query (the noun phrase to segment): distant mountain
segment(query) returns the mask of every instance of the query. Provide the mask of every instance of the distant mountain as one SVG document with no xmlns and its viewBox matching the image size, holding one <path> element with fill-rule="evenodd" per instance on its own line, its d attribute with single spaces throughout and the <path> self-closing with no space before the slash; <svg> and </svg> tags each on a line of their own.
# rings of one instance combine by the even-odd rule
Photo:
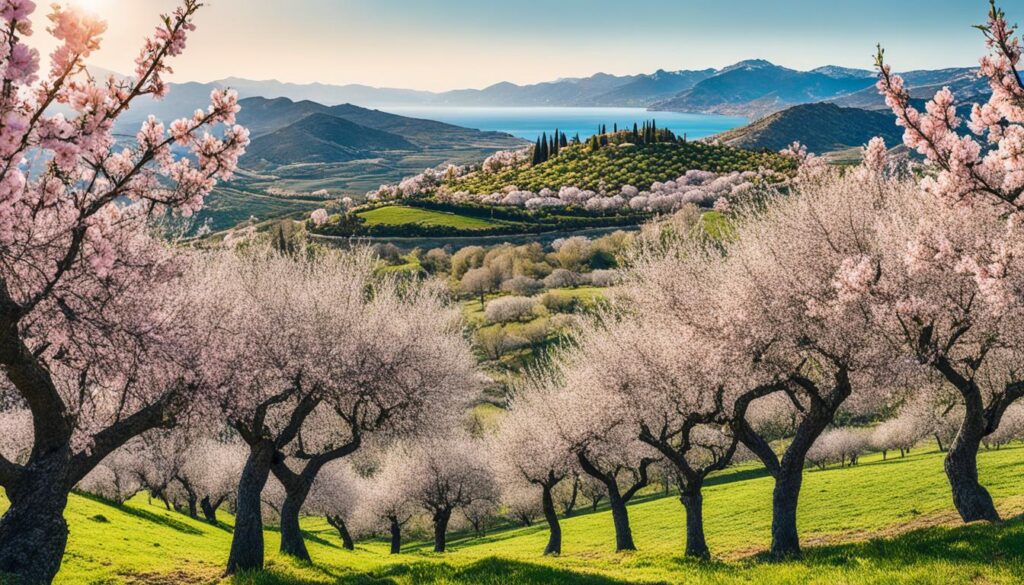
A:
<svg viewBox="0 0 1024 585">
<path fill-rule="evenodd" d="M 775 65 L 765 60 L 750 60 L 728 67 L 668 100 L 655 104 L 652 109 L 660 110 L 741 115 L 756 118 L 794 105 L 831 99 L 867 88 L 874 84 L 873 78 L 845 72 L 837 68 L 829 68 L 824 71 L 799 71 Z"/>
<path fill-rule="evenodd" d="M 503 82 L 485 88 L 434 92 L 355 85 L 301 84 L 229 78 L 207 83 L 188 82 L 174 85 L 165 101 L 142 100 L 120 120 L 119 131 L 132 133 L 149 113 L 166 120 L 189 115 L 197 108 L 206 108 L 212 89 L 230 87 L 238 90 L 241 97 L 285 98 L 297 103 L 310 102 L 316 104 L 315 111 L 344 104 L 378 108 L 401 106 L 478 106 L 482 107 L 595 106 L 645 107 L 656 110 L 742 115 L 754 119 L 796 105 L 830 100 L 841 106 L 883 110 L 884 104 L 874 88 L 875 74 L 869 70 L 827 65 L 806 72 L 787 68 L 755 58 L 718 69 L 669 71 L 659 70 L 649 74 L 619 75 L 600 73 L 588 77 L 570 78 L 525 85 Z M 974 101 L 987 95 L 989 89 L 972 68 L 953 68 L 933 71 L 911 71 L 902 74 L 914 96 L 930 97 L 939 87 L 950 86 L 961 100 Z"/>
<path fill-rule="evenodd" d="M 976 68 L 952 68 L 951 69 L 910 71 L 901 74 L 912 97 L 916 99 L 929 99 L 943 87 L 949 87 L 959 102 L 984 100 L 990 92 L 986 79 L 978 77 Z M 867 109 L 887 109 L 884 100 L 872 86 L 863 90 L 835 98 L 832 101 L 841 106 L 856 107 Z"/>
<path fill-rule="evenodd" d="M 766 149 L 774 151 L 781 150 L 795 141 L 801 142 L 811 152 L 821 154 L 865 145 L 872 137 L 882 136 L 890 147 L 902 143 L 902 129 L 896 126 L 895 119 L 891 114 L 854 108 L 847 108 L 828 103 L 815 103 L 794 106 L 767 116 L 748 125 L 715 136 L 710 139 L 731 146 L 757 150 Z"/>
<path fill-rule="evenodd" d="M 590 100 L 591 105 L 645 107 L 691 88 L 697 83 L 715 74 L 717 70 L 711 69 L 695 71 L 684 70 L 671 72 L 659 70 L 652 74 L 640 76 L 633 81 L 617 87 L 610 91 L 595 97 Z"/>
<path fill-rule="evenodd" d="M 876 72 L 870 70 L 849 68 L 832 65 L 827 65 L 810 70 L 813 73 L 818 73 L 838 79 L 853 78 L 867 78 L 876 79 Z"/>
<path fill-rule="evenodd" d="M 248 148 L 244 159 L 257 159 L 281 165 L 319 163 L 333 163 L 370 158 L 381 152 L 399 150 L 411 150 L 416 148 L 413 144 L 398 135 L 370 128 L 324 113 L 313 113 L 286 127 L 254 139 Z"/>
<path fill-rule="evenodd" d="M 268 99 L 260 97 L 253 97 L 240 100 L 241 111 L 238 117 L 239 123 L 249 128 L 251 135 L 257 137 L 277 131 L 314 114 L 320 114 L 341 119 L 363 127 L 396 135 L 408 141 L 413 148 L 431 149 L 463 147 L 467 144 L 488 140 L 513 144 L 519 141 L 504 133 L 471 129 L 431 120 L 407 117 L 347 104 L 328 106 L 310 101 L 293 101 L 287 98 Z"/>
<path fill-rule="evenodd" d="M 600 96 L 645 77 L 641 75 L 619 76 L 601 73 L 583 78 L 567 78 L 549 82 L 527 85 L 519 85 L 507 82 L 499 83 L 480 90 L 472 89 L 456 90 L 437 94 L 432 103 L 436 105 L 467 106 L 504 106 L 508 107 L 555 106 L 576 106 L 593 104 L 595 96 Z"/>
</svg>

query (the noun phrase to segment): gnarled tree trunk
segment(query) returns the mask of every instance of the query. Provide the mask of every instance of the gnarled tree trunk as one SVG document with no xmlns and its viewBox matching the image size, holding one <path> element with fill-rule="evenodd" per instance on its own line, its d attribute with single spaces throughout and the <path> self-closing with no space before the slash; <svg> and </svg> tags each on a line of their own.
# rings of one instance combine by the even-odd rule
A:
<svg viewBox="0 0 1024 585">
<path fill-rule="evenodd" d="M 302 535 L 302 530 L 299 526 L 299 513 L 302 509 L 302 504 L 306 502 L 305 494 L 294 495 L 289 493 L 284 499 L 284 503 L 281 507 L 281 552 L 304 561 L 310 561 L 309 552 L 306 548 L 306 542 Z"/>
<path fill-rule="evenodd" d="M 227 574 L 234 574 L 241 571 L 262 570 L 264 562 L 264 548 L 263 525 L 261 507 L 261 495 L 268 479 L 275 450 L 272 441 L 262 440 L 250 446 L 250 454 L 244 467 L 239 484 L 236 509 L 236 520 L 227 569 Z"/>
<path fill-rule="evenodd" d="M 400 554 L 401 550 L 401 524 L 396 517 L 392 517 L 390 520 L 389 532 L 390 530 L 390 554 Z"/>
<path fill-rule="evenodd" d="M 609 503 L 612 514 L 616 540 L 616 551 L 631 550 L 637 550 L 632 535 L 626 503 L 620 494 L 617 488 L 613 487 L 609 489 Z"/>
<path fill-rule="evenodd" d="M 51 583 L 59 569 L 67 543 L 68 529 L 63 515 L 70 489 L 66 477 L 69 458 L 67 449 L 37 459 L 24 469 L 15 483 L 7 487 L 7 496 L 11 504 L 0 520 L 0 574 L 12 575 L 18 585 L 43 585 Z"/>
<path fill-rule="evenodd" d="M 343 518 L 339 516 L 328 515 L 326 518 L 329 524 L 337 530 L 342 541 L 342 547 L 349 551 L 354 550 L 354 542 Z"/>
<path fill-rule="evenodd" d="M 957 434 L 949 446 L 944 462 L 944 468 L 952 489 L 953 502 L 962 519 L 966 522 L 981 520 L 997 522 L 1001 519 L 988 492 L 978 481 L 977 454 L 985 433 L 986 425 L 980 393 L 973 393 L 965 396 L 965 415 Z"/>
<path fill-rule="evenodd" d="M 549 539 L 544 551 L 544 555 L 560 555 L 561 551 L 561 532 L 560 525 L 553 501 L 552 494 L 552 488 L 546 484 L 542 486 L 542 506 L 544 515 L 549 527 Z"/>
<path fill-rule="evenodd" d="M 446 538 L 447 528 L 451 515 L 451 510 L 446 509 L 442 509 L 435 512 L 433 516 L 434 536 L 434 552 L 441 553 L 445 552 L 446 548 Z"/>
<path fill-rule="evenodd" d="M 710 559 L 710 552 L 706 542 L 703 524 L 703 511 L 702 482 L 691 482 L 691 483 L 680 490 L 680 499 L 685 511 L 686 519 L 686 541 L 685 556 L 701 559 Z"/>
<path fill-rule="evenodd" d="M 204 517 L 210 524 L 215 525 L 219 524 L 216 515 L 218 506 L 211 502 L 208 496 L 201 498 L 199 503 Z"/>
</svg>

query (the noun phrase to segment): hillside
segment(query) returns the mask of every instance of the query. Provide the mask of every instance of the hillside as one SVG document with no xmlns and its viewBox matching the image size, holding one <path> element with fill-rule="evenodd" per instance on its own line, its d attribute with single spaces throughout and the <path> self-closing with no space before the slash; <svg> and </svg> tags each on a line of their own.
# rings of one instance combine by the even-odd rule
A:
<svg viewBox="0 0 1024 585">
<path fill-rule="evenodd" d="M 942 467 L 942 455 L 929 443 L 906 457 L 882 461 L 878 455 L 865 456 L 858 466 L 806 472 L 799 511 L 805 551 L 803 560 L 767 565 L 757 557 L 769 542 L 771 481 L 759 468 L 743 467 L 711 477 L 705 490 L 705 523 L 715 562 L 701 563 L 683 559 L 683 511 L 676 496 L 662 497 L 658 490 L 641 495 L 629 509 L 638 552 L 614 554 L 610 512 L 603 506 L 595 514 L 585 510 L 562 520 L 563 554 L 557 558 L 540 555 L 547 534 L 543 522 L 530 527 L 492 526 L 483 537 L 452 535 L 449 554 L 434 554 L 423 536 L 414 536 L 399 555 L 387 555 L 387 543 L 380 540 L 359 540 L 353 552 L 341 549 L 337 533 L 320 518 L 303 519 L 313 565 L 292 562 L 278 554 L 279 533 L 271 527 L 266 533 L 269 560 L 267 573 L 224 581 L 221 575 L 230 544 L 232 517 L 222 511 L 223 526 L 213 527 L 139 497 L 120 507 L 73 495 L 66 514 L 70 528 L 68 551 L 56 585 L 230 584 L 323 585 L 378 583 L 402 585 L 441 581 L 454 585 L 515 585 L 549 583 L 617 585 L 628 583 L 934 583 L 960 584 L 1020 582 L 1024 575 L 1019 544 L 1024 538 L 1024 525 L 1019 518 L 997 525 L 962 525 L 953 512 Z M 981 476 L 1004 515 L 1010 517 L 1024 510 L 1018 489 L 1024 451 L 1019 445 L 979 454 Z"/>
<path fill-rule="evenodd" d="M 615 191 L 626 185 L 645 188 L 655 182 L 673 180 L 690 170 L 704 170 L 719 173 L 737 171 L 756 170 L 763 167 L 782 171 L 790 168 L 792 161 L 773 153 L 761 153 L 726 146 L 703 143 L 691 142 L 611 146 L 594 151 L 585 145 L 567 147 L 557 157 L 541 164 L 524 168 L 516 168 L 497 173 L 476 173 L 455 181 L 447 187 L 453 192 L 462 191 L 479 194 L 493 193 L 508 185 L 537 192 L 545 188 L 557 191 L 564 186 L 573 186 L 581 189 Z"/>
<path fill-rule="evenodd" d="M 753 60 L 736 64 L 702 81 L 671 99 L 656 104 L 653 108 L 659 110 L 743 115 L 756 118 L 792 105 L 825 100 L 847 94 L 873 86 L 875 79 L 855 74 L 848 74 L 838 69 L 831 69 L 824 72 L 804 72 L 778 66 L 764 60 Z"/>
<path fill-rule="evenodd" d="M 414 149 L 414 145 L 397 135 L 365 127 L 328 114 L 316 113 L 308 116 L 284 128 L 257 138 L 252 141 L 244 158 L 248 161 L 258 159 L 281 165 L 298 162 L 309 163 L 336 163 L 371 157 L 386 151 Z"/>
<path fill-rule="evenodd" d="M 885 113 L 842 107 L 828 103 L 815 103 L 795 106 L 768 116 L 743 127 L 717 135 L 710 139 L 730 146 L 757 150 L 766 149 L 777 151 L 797 141 L 806 146 L 809 151 L 820 154 L 865 145 L 872 137 L 882 136 L 890 147 L 902 142 L 902 130 L 895 125 L 893 116 Z"/>
</svg>

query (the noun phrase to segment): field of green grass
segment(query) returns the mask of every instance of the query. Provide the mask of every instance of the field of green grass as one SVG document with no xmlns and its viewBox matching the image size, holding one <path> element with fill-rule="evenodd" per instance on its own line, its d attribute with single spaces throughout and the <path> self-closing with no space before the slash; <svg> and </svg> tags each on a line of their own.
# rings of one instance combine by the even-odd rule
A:
<svg viewBox="0 0 1024 585">
<path fill-rule="evenodd" d="M 1024 578 L 1024 522 L 1017 517 L 1024 509 L 1024 447 L 1017 445 L 980 454 L 981 476 L 1007 520 L 1003 525 L 962 525 L 953 511 L 942 468 L 942 454 L 923 446 L 904 459 L 867 455 L 857 467 L 807 471 L 799 511 L 805 559 L 773 565 L 760 560 L 769 540 L 771 481 L 756 467 L 744 466 L 713 477 L 705 491 L 706 529 L 715 560 L 705 564 L 683 559 L 683 513 L 676 497 L 646 493 L 629 507 L 638 552 L 615 553 L 609 512 L 581 513 L 563 521 L 563 556 L 555 558 L 541 556 L 547 533 L 544 525 L 496 530 L 483 537 L 453 535 L 449 554 L 433 554 L 427 541 L 409 542 L 402 555 L 388 556 L 386 542 L 359 541 L 354 552 L 342 550 L 337 534 L 317 517 L 304 520 L 314 565 L 303 565 L 277 555 L 278 534 L 267 531 L 268 571 L 223 582 L 259 585 L 368 584 L 418 585 L 426 582 L 453 585 L 544 583 L 604 585 L 639 583 L 1020 583 Z M 153 585 L 219 583 L 230 542 L 230 529 L 197 522 L 139 496 L 121 508 L 73 495 L 67 514 L 71 535 L 58 585 Z"/>
<path fill-rule="evenodd" d="M 382 225 L 394 225 L 417 224 L 427 227 L 435 227 L 440 226 L 468 230 L 487 228 L 502 225 L 502 222 L 450 213 L 396 205 L 390 205 L 371 209 L 357 214 L 365 220 L 367 226 Z"/>
</svg>

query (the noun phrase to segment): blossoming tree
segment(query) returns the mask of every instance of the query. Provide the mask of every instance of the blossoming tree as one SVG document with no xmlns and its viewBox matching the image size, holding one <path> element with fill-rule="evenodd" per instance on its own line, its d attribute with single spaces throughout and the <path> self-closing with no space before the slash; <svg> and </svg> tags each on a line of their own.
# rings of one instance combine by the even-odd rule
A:
<svg viewBox="0 0 1024 585">
<path fill-rule="evenodd" d="M 183 352 L 168 349 L 176 304 L 166 297 L 176 276 L 172 254 L 145 233 L 147 218 L 171 210 L 187 215 L 200 208 L 216 181 L 229 178 L 248 141 L 247 132 L 233 123 L 238 109 L 234 92 L 214 91 L 210 108 L 166 126 L 152 118 L 144 123 L 130 146 L 116 146 L 112 131 L 115 120 L 140 96 L 162 97 L 167 91 L 168 59 L 183 52 L 200 2 L 187 0 L 163 20 L 138 55 L 133 78 L 95 82 L 85 73 L 85 60 L 99 48 L 105 23 L 74 8 L 53 7 L 48 30 L 57 41 L 47 72 L 40 72 L 39 53 L 25 42 L 33 31 L 34 1 L 7 0 L 0 4 L 0 68 L 3 76 L 0 103 L 0 365 L 4 372 L 4 390 L 32 414 L 34 434 L 31 454 L 24 465 L 0 458 L 0 484 L 6 488 L 11 505 L 0 521 L 0 573 L 11 573 L 26 583 L 48 583 L 57 572 L 68 534 L 62 514 L 69 489 L 111 452 L 146 429 L 168 424 L 202 385 L 173 359 Z M 175 158 L 171 149 L 175 144 L 189 149 L 192 157 Z M 217 124 L 225 127 L 214 134 L 203 130 Z"/>
<path fill-rule="evenodd" d="M 977 482 L 976 452 L 984 437 L 994 432 L 1009 405 L 1024 396 L 1024 380 L 1014 373 L 1019 362 L 1019 321 L 1024 292 L 1020 261 L 1022 246 L 1021 220 L 1024 209 L 1024 159 L 1019 155 L 1024 141 L 1024 86 L 1018 69 L 1021 56 L 1019 37 L 992 0 L 987 24 L 980 26 L 990 52 L 981 58 L 979 75 L 987 78 L 991 94 L 986 104 L 974 104 L 964 131 L 954 95 L 947 87 L 937 92 L 921 112 L 911 105 L 911 97 L 903 79 L 884 61 L 884 51 L 879 47 L 876 63 L 879 73 L 878 88 L 904 129 L 904 144 L 926 157 L 928 174 L 920 185 L 932 198 L 931 208 L 918 214 L 916 225 L 904 226 L 916 234 L 915 240 L 903 248 L 904 265 L 895 264 L 893 273 L 908 272 L 904 282 L 933 284 L 932 289 L 920 288 L 911 296 L 894 286 L 899 322 L 907 326 L 906 340 L 919 359 L 929 365 L 959 393 L 966 413 L 944 463 L 957 509 L 964 520 L 999 520 L 989 493 Z M 934 285 L 947 292 L 941 297 Z"/>
</svg>

